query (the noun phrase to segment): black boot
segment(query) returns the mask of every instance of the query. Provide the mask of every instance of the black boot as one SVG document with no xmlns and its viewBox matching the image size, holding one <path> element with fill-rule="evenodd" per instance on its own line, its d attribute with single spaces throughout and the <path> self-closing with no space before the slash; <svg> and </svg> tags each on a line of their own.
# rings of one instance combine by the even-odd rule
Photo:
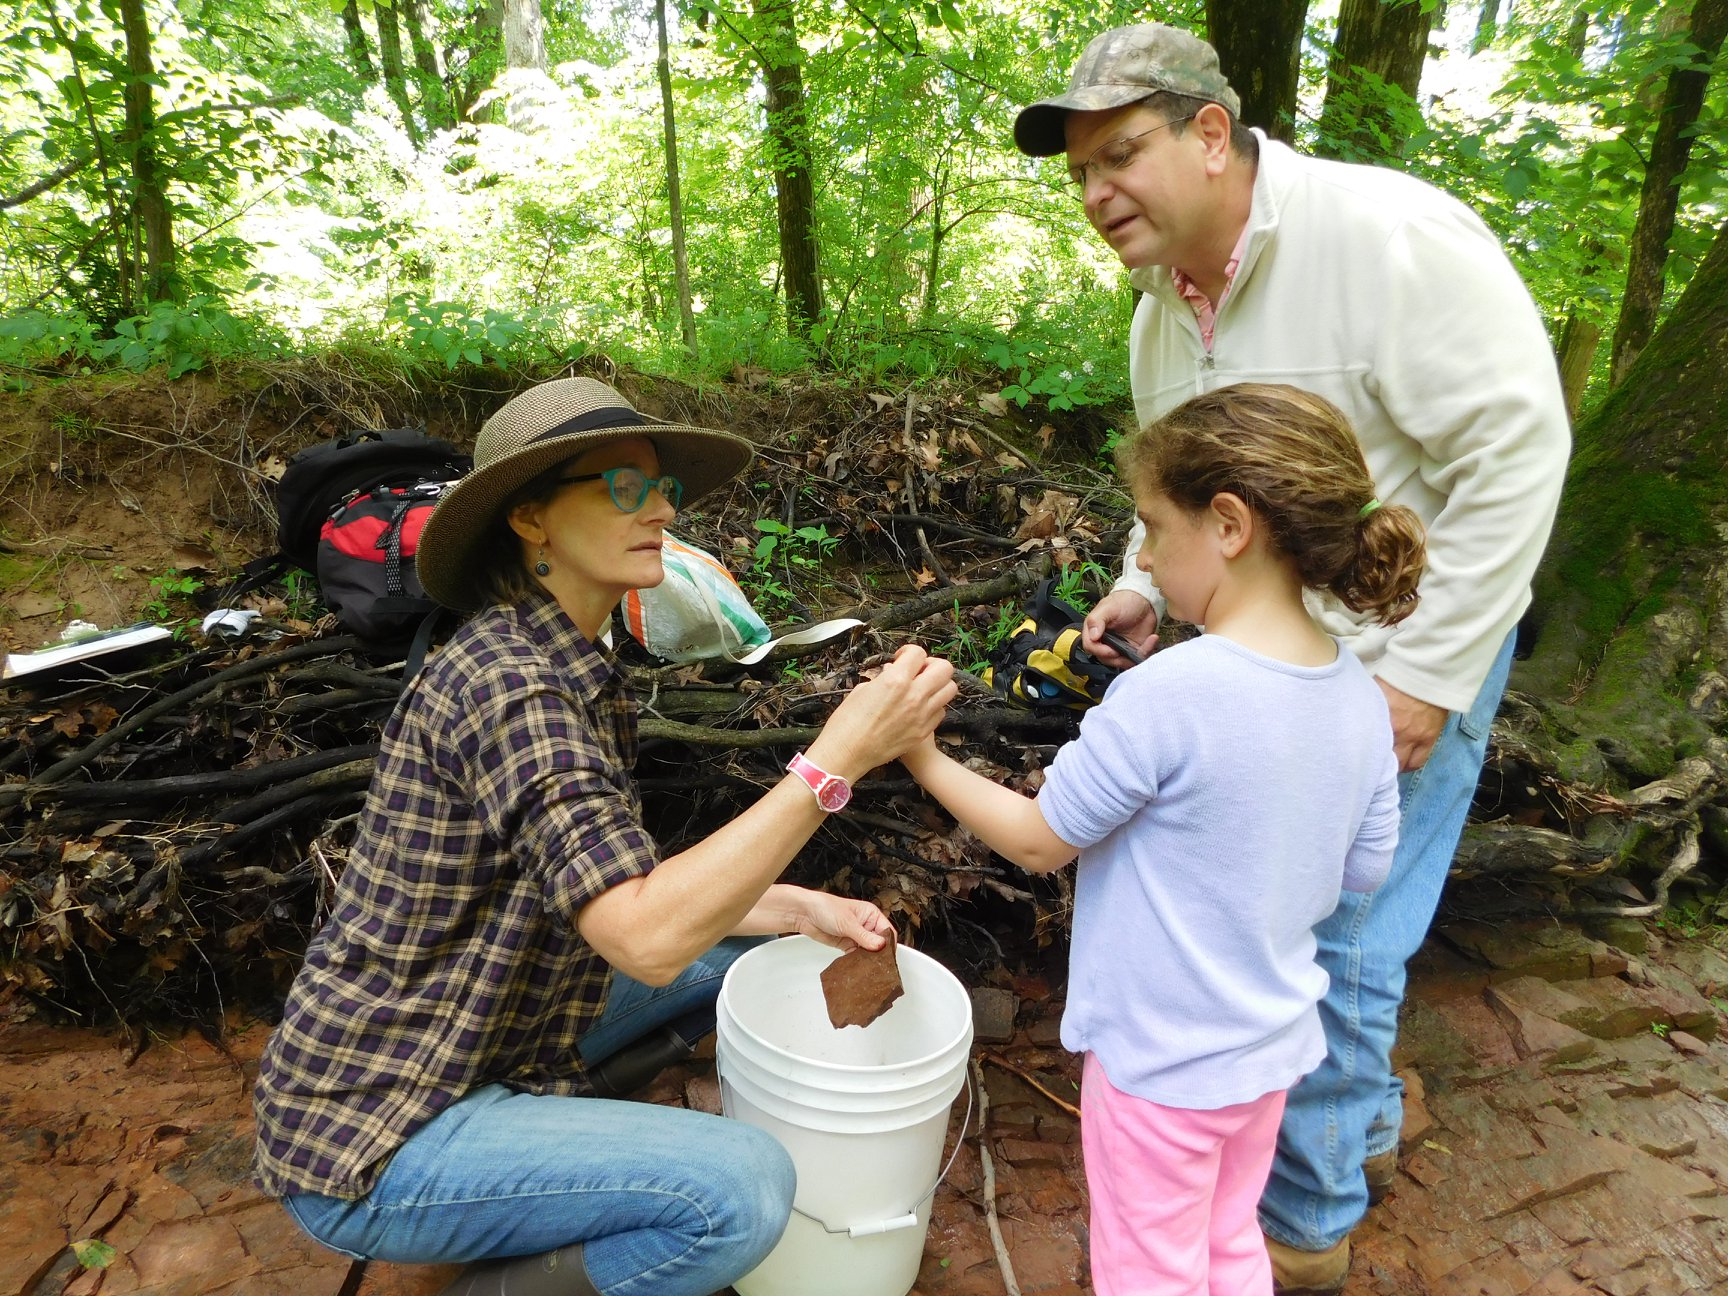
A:
<svg viewBox="0 0 1728 1296">
<path fill-rule="evenodd" d="M 440 1292 L 438 1296 L 600 1296 L 585 1270 L 582 1244 L 574 1244 L 546 1254 L 487 1261 L 469 1266 Z"/>
<path fill-rule="evenodd" d="M 622 1098 L 646 1086 L 667 1067 L 688 1060 L 703 1036 L 715 1028 L 716 1010 L 709 1005 L 656 1029 L 626 1045 L 610 1056 L 588 1067 L 585 1073 L 599 1098 Z"/>
</svg>

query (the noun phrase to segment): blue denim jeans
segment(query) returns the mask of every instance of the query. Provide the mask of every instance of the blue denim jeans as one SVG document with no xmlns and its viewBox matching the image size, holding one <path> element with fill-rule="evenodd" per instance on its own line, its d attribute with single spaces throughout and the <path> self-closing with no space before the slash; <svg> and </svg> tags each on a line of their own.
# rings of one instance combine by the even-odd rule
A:
<svg viewBox="0 0 1728 1296">
<path fill-rule="evenodd" d="M 581 1241 L 590 1281 L 606 1296 L 708 1296 L 754 1268 L 781 1238 L 794 1199 L 795 1173 L 789 1155 L 773 1137 L 741 1122 L 647 1103 L 532 1095 L 489 1084 L 466 1095 L 414 1134 L 396 1153 L 370 1195 L 355 1202 L 307 1193 L 284 1198 L 289 1213 L 317 1242 L 348 1255 L 411 1263 L 459 1262 L 543 1253 Z M 652 988 L 616 976 L 602 1021 L 578 1048 L 586 1060 L 597 1061 L 651 1029 L 716 998 L 726 967 L 755 941 L 724 941 L 668 987 Z"/>
<path fill-rule="evenodd" d="M 1373 894 L 1345 893 L 1338 908 L 1316 928 L 1319 962 L 1331 979 L 1320 1009 L 1329 1049 L 1324 1062 L 1289 1091 L 1272 1171 L 1260 1203 L 1261 1226 L 1269 1236 L 1301 1250 L 1324 1251 L 1347 1235 L 1365 1214 L 1368 1205 L 1363 1159 L 1397 1147 L 1402 1119 L 1402 1084 L 1391 1072 L 1390 1058 L 1406 983 L 1406 964 L 1426 936 L 1464 825 L 1485 756 L 1490 727 L 1505 688 L 1514 643 L 1510 634 L 1468 712 L 1451 714 L 1425 765 L 1401 777 L 1401 834 L 1388 881 Z"/>
</svg>

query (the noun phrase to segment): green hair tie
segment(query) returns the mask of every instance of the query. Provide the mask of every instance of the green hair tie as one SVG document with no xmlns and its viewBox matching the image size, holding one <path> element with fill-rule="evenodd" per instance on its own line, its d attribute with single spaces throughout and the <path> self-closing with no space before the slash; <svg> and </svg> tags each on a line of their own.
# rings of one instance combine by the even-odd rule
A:
<svg viewBox="0 0 1728 1296">
<path fill-rule="evenodd" d="M 1359 520 L 1364 520 L 1371 514 L 1382 506 L 1382 502 L 1376 498 L 1373 498 L 1359 510 Z"/>
</svg>

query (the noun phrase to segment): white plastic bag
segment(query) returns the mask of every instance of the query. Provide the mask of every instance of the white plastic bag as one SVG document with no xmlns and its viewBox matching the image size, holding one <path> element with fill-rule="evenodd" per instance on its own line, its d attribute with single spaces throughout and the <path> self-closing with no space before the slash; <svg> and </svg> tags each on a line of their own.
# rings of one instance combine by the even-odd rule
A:
<svg viewBox="0 0 1728 1296">
<path fill-rule="evenodd" d="M 771 639 L 770 630 L 722 562 L 710 554 L 665 535 L 662 555 L 665 577 L 658 586 L 627 592 L 623 603 L 626 627 L 654 656 L 680 663 L 720 656 L 739 661 L 741 654 Z"/>
<path fill-rule="evenodd" d="M 744 665 L 759 661 L 780 644 L 817 643 L 863 623 L 858 618 L 841 618 L 801 627 L 776 639 L 723 563 L 705 551 L 665 535 L 662 555 L 665 577 L 659 586 L 627 592 L 622 606 L 628 631 L 651 653 L 669 662 L 684 663 L 719 656 Z"/>
</svg>

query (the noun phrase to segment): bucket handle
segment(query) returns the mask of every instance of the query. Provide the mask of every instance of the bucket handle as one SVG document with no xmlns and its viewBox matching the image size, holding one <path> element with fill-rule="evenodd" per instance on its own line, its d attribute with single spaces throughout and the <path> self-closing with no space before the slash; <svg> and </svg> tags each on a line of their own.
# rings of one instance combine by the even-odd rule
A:
<svg viewBox="0 0 1728 1296">
<path fill-rule="evenodd" d="M 825 1221 L 801 1209 L 794 1203 L 792 1211 L 815 1223 L 830 1235 L 846 1235 L 854 1239 L 915 1227 L 919 1210 L 935 1193 L 947 1176 L 964 1143 L 974 1108 L 974 1089 L 970 1068 L 966 1072 L 965 1085 L 968 1103 L 951 1155 L 930 1188 L 915 1201 L 906 1213 L 883 1220 L 838 1228 L 832 1227 Z"/>
</svg>

